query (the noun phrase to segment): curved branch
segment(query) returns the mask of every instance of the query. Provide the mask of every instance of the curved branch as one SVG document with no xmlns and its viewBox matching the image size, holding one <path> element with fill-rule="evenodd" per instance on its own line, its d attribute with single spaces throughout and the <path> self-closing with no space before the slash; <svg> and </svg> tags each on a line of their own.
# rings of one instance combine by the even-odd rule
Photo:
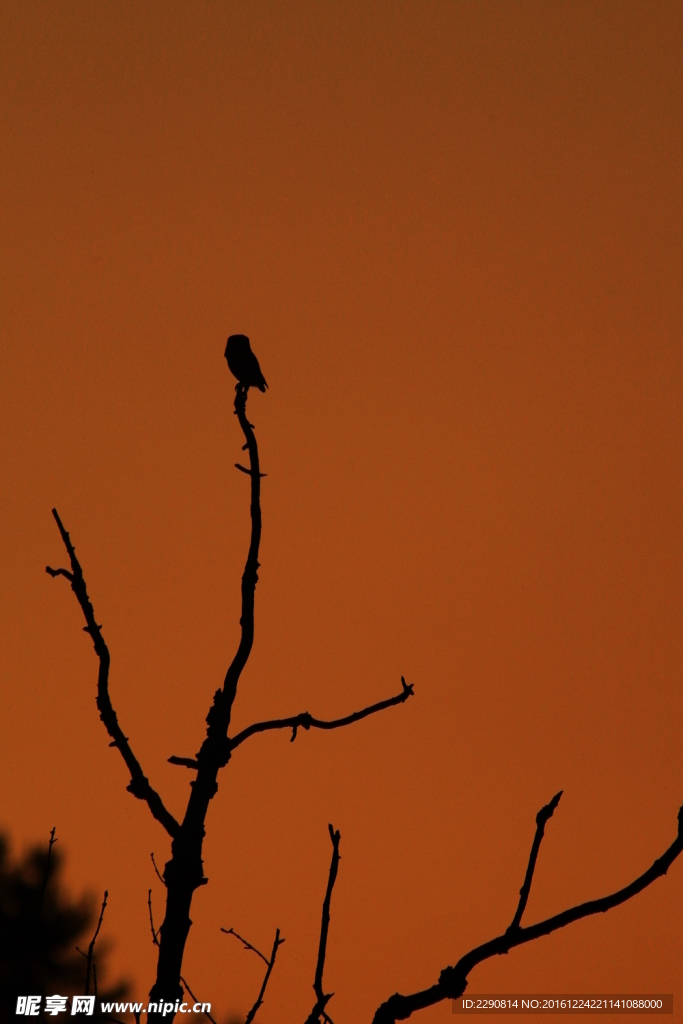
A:
<svg viewBox="0 0 683 1024">
<path fill-rule="evenodd" d="M 508 953 L 510 949 L 550 934 L 578 920 L 600 913 L 604 913 L 629 900 L 666 873 L 671 865 L 683 850 L 683 806 L 678 812 L 678 836 L 662 856 L 656 860 L 649 869 L 627 886 L 608 896 L 578 905 L 529 927 L 512 926 L 503 934 L 466 953 L 454 966 L 445 968 L 440 974 L 438 983 L 425 990 L 405 996 L 396 993 L 377 1009 L 372 1024 L 394 1024 L 398 1020 L 408 1019 L 414 1011 L 434 1005 L 447 998 L 458 998 L 466 989 L 468 975 L 475 966 L 493 956 Z M 539 813 L 539 818 L 553 803 L 557 806 L 558 796 Z M 515 919 L 521 916 L 518 909 Z M 530 888 L 531 879 L 527 873 Z M 534 847 L 538 838 L 537 830 Z M 533 869 L 530 858 L 531 874 Z"/>
<path fill-rule="evenodd" d="M 305 712 L 289 718 L 256 723 L 243 730 L 234 737 L 228 739 L 229 753 L 251 736 L 266 731 L 291 728 L 293 730 L 291 740 L 293 742 L 300 727 L 307 730 L 311 728 L 330 730 L 350 725 L 384 709 L 403 703 L 414 693 L 413 684 L 406 684 L 404 677 L 401 677 L 402 687 L 402 693 L 380 702 L 340 719 L 329 721 L 319 720 Z M 186 764 L 190 767 L 186 759 L 172 758 L 172 764 Z"/>
<path fill-rule="evenodd" d="M 109 696 L 108 686 L 110 655 L 101 631 L 101 626 L 96 623 L 94 610 L 89 598 L 82 570 L 69 535 L 65 529 L 55 507 L 52 511 L 70 560 L 72 570 L 45 568 L 52 577 L 63 576 L 67 578 L 82 610 L 86 621 L 84 629 L 91 637 L 99 662 L 97 698 L 96 702 L 100 717 L 112 740 L 110 745 L 118 748 L 132 777 L 127 790 L 138 799 L 146 801 L 152 814 L 163 826 L 171 837 L 177 835 L 180 827 L 173 815 L 167 810 L 161 798 L 148 781 L 131 749 L 130 745 L 119 724 Z"/>
</svg>

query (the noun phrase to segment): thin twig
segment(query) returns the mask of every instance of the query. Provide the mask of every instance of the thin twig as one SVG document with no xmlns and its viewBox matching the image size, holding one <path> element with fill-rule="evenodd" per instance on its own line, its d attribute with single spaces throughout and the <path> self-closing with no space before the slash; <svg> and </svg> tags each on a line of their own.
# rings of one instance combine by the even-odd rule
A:
<svg viewBox="0 0 683 1024">
<path fill-rule="evenodd" d="M 94 935 L 89 945 L 87 954 L 77 947 L 76 948 L 79 953 L 86 958 L 87 963 L 85 994 L 89 996 L 91 972 L 93 973 L 94 983 L 94 993 L 97 997 L 97 988 L 95 964 L 93 960 L 95 944 L 100 931 L 107 903 L 108 895 L 108 891 L 105 890 L 99 918 Z"/>
<path fill-rule="evenodd" d="M 299 728 L 307 729 L 314 728 L 329 730 L 340 728 L 355 723 L 373 714 L 390 707 L 404 703 L 414 692 L 414 684 L 407 684 L 401 676 L 402 690 L 398 695 L 377 703 L 345 717 L 330 721 L 316 719 L 306 711 L 290 718 L 266 721 L 254 724 L 244 729 L 234 737 L 227 740 L 229 753 L 251 736 L 262 732 L 279 729 L 292 729 L 291 742 L 295 739 Z M 175 759 L 173 763 L 179 763 Z"/>
<path fill-rule="evenodd" d="M 238 939 L 244 946 L 246 950 L 255 952 L 267 965 L 271 962 L 255 947 L 251 944 L 232 928 L 226 930 L 222 926 L 220 929 L 223 933 L 232 935 Z"/>
<path fill-rule="evenodd" d="M 200 1002 L 191 989 L 184 977 L 180 974 L 180 981 L 183 986 L 190 995 L 194 1001 L 195 1005 Z M 213 1017 L 208 1011 L 202 1010 L 202 1012 L 213 1024 L 217 1024 Z"/>
<path fill-rule="evenodd" d="M 268 959 L 254 946 L 237 933 L 233 928 L 225 929 L 221 927 L 221 931 L 227 934 L 231 934 L 241 941 L 246 949 L 255 952 L 267 965 L 267 970 L 257 999 L 246 1017 L 245 1024 L 252 1024 L 256 1014 L 263 1002 L 265 992 L 275 961 L 278 947 L 286 941 L 280 938 L 280 934 L 279 927 L 276 931 L 275 938 L 271 953 L 270 959 Z"/>
<path fill-rule="evenodd" d="M 458 998 L 465 991 L 468 976 L 474 967 L 492 956 L 506 954 L 512 948 L 535 940 L 563 928 L 576 921 L 600 913 L 604 913 L 628 901 L 666 873 L 671 865 L 683 850 L 683 806 L 678 813 L 678 835 L 669 848 L 646 871 L 627 886 L 608 896 L 578 905 L 532 926 L 509 929 L 503 934 L 465 954 L 454 966 L 445 968 L 440 974 L 438 982 L 429 988 L 406 996 L 396 993 L 378 1008 L 373 1019 L 373 1024 L 394 1024 L 398 1020 L 408 1019 L 414 1011 L 434 1005 L 448 998 Z"/>
<path fill-rule="evenodd" d="M 94 610 L 89 598 L 82 570 L 69 535 L 62 523 L 57 511 L 53 507 L 52 512 L 70 560 L 72 571 L 47 567 L 45 571 L 53 577 L 63 576 L 69 580 L 73 591 L 83 612 L 86 622 L 84 629 L 91 637 L 100 665 L 98 676 L 97 706 L 103 723 L 112 741 L 111 745 L 118 748 L 131 775 L 127 790 L 138 799 L 146 801 L 153 815 L 172 837 L 177 835 L 180 827 L 173 815 L 167 810 L 160 796 L 153 788 L 144 774 L 120 726 L 109 696 L 108 685 L 110 654 L 101 632 L 101 625 L 96 623 Z"/>
<path fill-rule="evenodd" d="M 270 976 L 274 966 L 278 947 L 286 940 L 280 938 L 280 933 L 278 928 L 276 932 L 272 950 L 266 973 L 257 999 L 246 1017 L 245 1024 L 252 1024 L 256 1014 L 263 1002 L 266 989 Z"/>
<path fill-rule="evenodd" d="M 538 813 L 536 820 L 537 827 L 533 842 L 526 874 L 520 893 L 520 898 L 517 910 L 508 931 L 513 931 L 519 928 L 521 921 L 529 896 L 536 863 L 546 823 L 553 814 L 560 801 L 563 791 L 559 791 L 548 804 L 543 807 Z"/>
<path fill-rule="evenodd" d="M 328 827 L 333 849 L 326 893 L 323 904 L 321 928 L 318 956 L 313 987 L 316 995 L 316 1002 L 305 1024 L 319 1024 L 321 1016 L 325 1022 L 330 1020 L 326 1012 L 326 1005 L 335 993 L 325 994 L 323 990 L 323 976 L 330 919 L 330 907 L 332 893 L 337 875 L 340 856 L 339 852 L 340 832 L 330 824 Z"/>
<path fill-rule="evenodd" d="M 45 871 L 41 888 L 38 909 L 38 919 L 42 914 L 46 892 L 50 874 L 53 847 L 58 840 L 56 838 L 56 827 L 53 827 L 50 833 L 50 837 Z"/>
<path fill-rule="evenodd" d="M 166 887 L 166 883 L 163 877 L 160 873 L 156 864 L 154 854 L 153 852 L 150 854 L 153 865 L 155 872 L 161 883 Z"/>
<path fill-rule="evenodd" d="M 32 935 L 32 940 L 28 948 L 27 957 L 27 974 L 29 979 L 33 978 L 35 952 L 38 945 L 38 937 L 48 882 L 50 877 L 53 847 L 57 841 L 56 836 L 56 826 L 51 829 L 46 862 L 35 918 L 30 924 Z M 44 1021 L 44 1012 L 41 1008 L 40 1019 Z"/>
<path fill-rule="evenodd" d="M 153 943 L 158 947 L 159 945 L 158 934 L 154 927 L 153 917 L 152 902 L 152 891 L 150 888 L 148 891 L 148 906 L 150 925 L 152 935 Z"/>
</svg>

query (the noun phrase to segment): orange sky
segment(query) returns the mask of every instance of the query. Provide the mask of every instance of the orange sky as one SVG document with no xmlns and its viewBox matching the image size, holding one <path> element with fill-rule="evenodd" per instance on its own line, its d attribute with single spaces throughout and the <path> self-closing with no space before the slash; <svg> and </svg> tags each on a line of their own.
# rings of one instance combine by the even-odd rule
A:
<svg viewBox="0 0 683 1024">
<path fill-rule="evenodd" d="M 234 724 L 305 711 L 332 718 L 397 693 L 403 673 L 417 691 L 408 704 L 338 733 L 256 736 L 235 753 L 209 812 L 204 866 L 211 883 L 195 895 L 184 975 L 222 1020 L 254 1002 L 261 963 L 218 929 L 231 926 L 265 950 L 278 926 L 285 937 L 259 1024 L 302 1021 L 309 1011 L 332 822 L 342 835 L 325 979 L 335 1022 L 364 1022 L 390 993 L 428 986 L 467 949 L 503 931 L 512 919 L 539 808 L 561 787 L 565 795 L 546 832 L 526 923 L 626 885 L 673 842 L 683 790 L 681 463 L 683 8 L 678 2 L 234 2 L 150 3 L 5 3 L 0 11 L 1 301 L 0 389 L 2 678 L 0 820 L 20 847 L 58 830 L 73 891 L 110 889 L 105 931 L 117 944 L 111 966 L 146 994 L 155 970 L 145 902 L 152 886 L 159 921 L 164 901 L 148 855 L 165 862 L 168 837 L 126 790 L 127 775 L 95 712 L 96 660 L 68 583 L 45 576 L 44 565 L 65 564 L 50 508 L 56 505 L 76 545 L 112 657 L 111 698 L 144 769 L 177 816 L 184 810 L 191 772 L 167 764 L 168 755 L 193 756 L 202 740 L 204 716 L 237 645 L 239 586 L 248 537 L 248 481 L 233 469 L 243 440 L 232 412 L 233 383 L 222 355 L 228 332 L 249 333 L 271 390 L 249 398 L 266 476 L 255 648 L 238 690 Z M 485 964 L 470 976 L 472 992 L 661 991 L 683 1000 L 683 863 L 629 905 Z M 451 1006 L 443 1004 L 413 1019 L 445 1022 Z"/>
</svg>

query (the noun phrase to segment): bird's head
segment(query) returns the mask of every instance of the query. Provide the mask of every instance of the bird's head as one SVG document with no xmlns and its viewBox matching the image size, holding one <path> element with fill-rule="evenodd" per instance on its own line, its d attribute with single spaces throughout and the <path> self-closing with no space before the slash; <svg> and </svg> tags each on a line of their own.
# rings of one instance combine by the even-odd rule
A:
<svg viewBox="0 0 683 1024">
<path fill-rule="evenodd" d="M 250 341 L 248 336 L 241 334 L 234 334 L 228 337 L 226 346 L 225 355 L 227 359 L 229 349 L 230 349 L 236 352 L 250 350 Z"/>
</svg>

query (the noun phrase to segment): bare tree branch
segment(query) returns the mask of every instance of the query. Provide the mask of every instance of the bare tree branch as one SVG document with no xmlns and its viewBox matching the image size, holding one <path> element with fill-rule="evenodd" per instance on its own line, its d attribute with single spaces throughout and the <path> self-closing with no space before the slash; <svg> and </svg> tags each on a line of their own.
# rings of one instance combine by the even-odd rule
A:
<svg viewBox="0 0 683 1024">
<path fill-rule="evenodd" d="M 520 899 L 516 913 L 510 926 L 508 932 L 518 929 L 529 897 L 535 867 L 546 823 L 553 814 L 560 801 L 563 791 L 559 791 L 548 804 L 539 811 L 536 820 L 537 828 L 533 842 L 526 874 L 524 882 L 520 891 Z"/>
<path fill-rule="evenodd" d="M 52 577 L 62 576 L 67 578 L 82 610 L 86 621 L 84 629 L 91 637 L 99 662 L 97 705 L 101 719 L 112 740 L 111 746 L 118 748 L 131 775 L 131 780 L 127 787 L 128 791 L 138 799 L 146 801 L 153 815 L 171 836 L 175 836 L 181 826 L 166 808 L 160 796 L 152 787 L 132 751 L 127 738 L 122 731 L 110 700 L 108 685 L 110 654 L 101 632 L 101 626 L 96 623 L 94 610 L 87 593 L 86 584 L 72 542 L 59 517 L 57 510 L 53 508 L 52 512 L 69 556 L 72 570 L 45 568 Z"/>
<path fill-rule="evenodd" d="M 340 856 L 339 852 L 340 832 L 334 830 L 331 823 L 328 827 L 333 849 L 326 893 L 323 904 L 321 929 L 317 964 L 313 987 L 316 995 L 316 1002 L 305 1024 L 319 1024 L 321 1019 L 326 1022 L 331 1021 L 326 1012 L 326 1006 L 334 993 L 325 994 L 323 990 L 323 975 L 330 918 L 330 907 L 333 888 L 336 880 Z"/>
<path fill-rule="evenodd" d="M 307 711 L 289 718 L 273 720 L 253 724 L 243 730 L 234 737 L 228 739 L 228 748 L 230 753 L 238 746 L 253 735 L 267 731 L 279 729 L 292 729 L 292 742 L 296 739 L 297 731 L 300 727 L 304 729 L 316 728 L 324 730 L 330 730 L 340 728 L 357 722 L 373 714 L 393 706 L 404 703 L 414 692 L 414 684 L 406 684 L 404 677 L 401 677 L 402 687 L 402 692 L 395 696 L 365 708 L 343 718 L 330 721 L 319 720 L 311 716 Z M 186 760 L 172 757 L 170 761 L 175 764 L 183 763 L 190 766 Z"/>
<path fill-rule="evenodd" d="M 79 953 L 86 958 L 87 963 L 85 995 L 89 995 L 90 990 L 91 973 L 94 981 L 94 993 L 97 997 L 97 991 L 96 968 L 93 959 L 95 944 L 100 931 L 107 903 L 108 895 L 108 891 L 105 890 L 99 918 L 93 937 L 89 945 L 87 954 L 77 947 L 76 948 Z"/>
<path fill-rule="evenodd" d="M 678 836 L 662 856 L 655 861 L 649 869 L 627 886 L 608 896 L 581 904 L 529 927 L 512 926 L 503 934 L 465 954 L 454 966 L 445 968 L 440 974 L 438 982 L 429 988 L 406 996 L 396 993 L 377 1009 L 372 1024 L 393 1024 L 397 1021 L 407 1019 L 417 1010 L 426 1008 L 448 998 L 458 998 L 466 989 L 468 975 L 475 966 L 492 956 L 506 954 L 510 949 L 552 933 L 576 921 L 598 913 L 604 913 L 629 900 L 666 873 L 671 865 L 683 850 L 683 806 L 678 813 Z M 537 829 L 529 865 L 532 876 L 535 859 L 542 836 Z M 558 794 L 550 804 L 543 808 L 538 817 L 547 812 L 542 824 L 550 817 L 560 799 Z M 531 878 L 528 869 L 522 893 L 530 888 Z M 521 918 L 519 906 L 514 920 Z M 521 912 L 525 908 L 520 900 Z"/>
<path fill-rule="evenodd" d="M 280 938 L 280 932 L 277 928 L 270 958 L 269 960 L 260 951 L 241 936 L 232 928 L 226 930 L 221 927 L 221 931 L 234 936 L 243 943 L 245 949 L 255 952 L 267 965 L 267 970 L 257 999 L 246 1017 L 245 1024 L 252 1024 L 256 1014 L 263 1002 L 265 992 L 275 961 L 278 947 L 286 941 Z"/>
</svg>

